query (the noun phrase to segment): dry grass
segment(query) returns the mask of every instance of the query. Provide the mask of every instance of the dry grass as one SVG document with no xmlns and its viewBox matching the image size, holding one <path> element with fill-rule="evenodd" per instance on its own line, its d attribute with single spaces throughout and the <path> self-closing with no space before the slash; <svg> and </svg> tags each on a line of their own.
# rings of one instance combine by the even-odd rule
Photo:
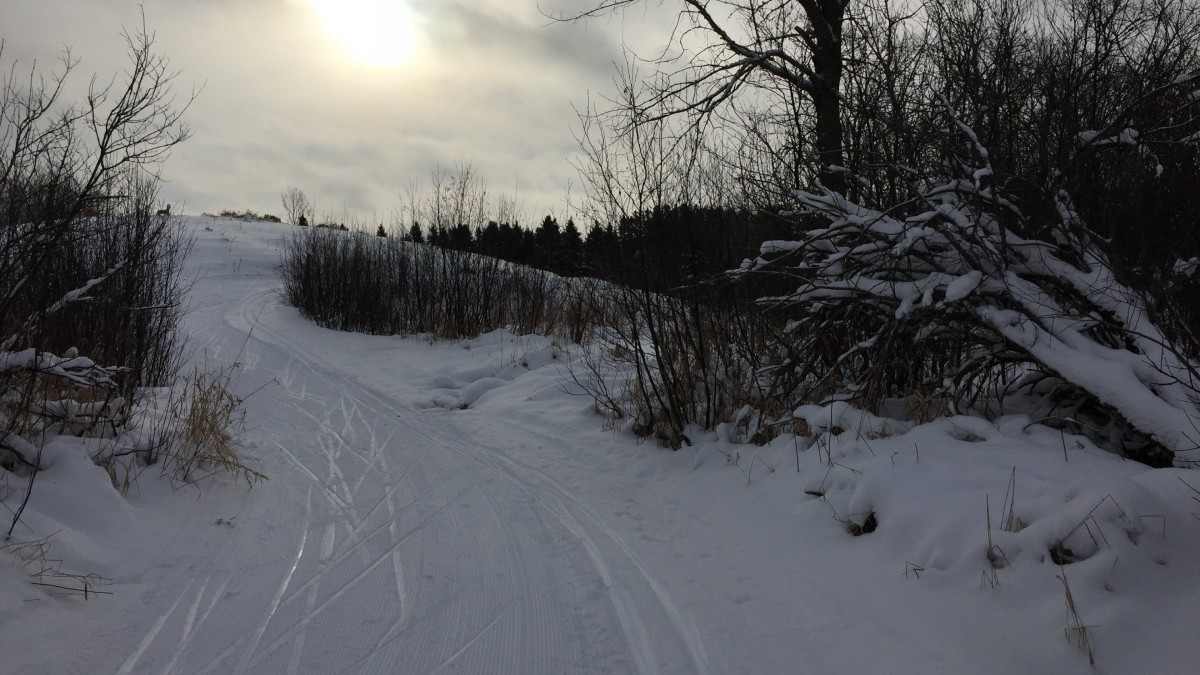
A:
<svg viewBox="0 0 1200 675">
<path fill-rule="evenodd" d="M 50 437 L 62 435 L 96 438 L 114 438 L 126 418 L 128 406 L 125 398 L 119 395 L 115 384 L 110 380 L 100 380 L 94 383 L 84 383 L 45 368 L 24 368 L 11 369 L 0 377 L 0 459 L 0 472 L 31 478 L 37 473 L 41 448 Z M 107 369 L 106 373 L 115 373 L 119 369 Z"/>
<path fill-rule="evenodd" d="M 245 413 L 242 400 L 228 389 L 231 372 L 227 370 L 216 372 L 195 372 L 188 385 L 184 403 L 186 410 L 180 437 L 166 457 L 164 469 L 178 479 L 187 480 L 194 478 L 198 472 L 227 472 L 245 479 L 249 485 L 265 478 L 263 474 L 247 466 L 233 432 L 241 432 L 245 425 Z"/>
<path fill-rule="evenodd" d="M 139 410 L 141 417 L 140 423 L 147 433 L 130 447 L 116 447 L 96 460 L 109 472 L 114 485 L 125 494 L 135 483 L 138 475 L 149 466 L 160 465 L 162 474 L 178 484 L 195 484 L 215 475 L 225 473 L 244 479 L 249 487 L 267 477 L 249 465 L 251 459 L 244 454 L 237 439 L 245 427 L 245 412 L 242 400 L 231 391 L 230 386 L 234 371 L 232 367 L 223 370 L 209 371 L 197 368 L 184 377 L 164 395 Z"/>
<path fill-rule="evenodd" d="M 984 580 L 993 588 L 999 585 L 999 579 L 998 570 L 1009 567 L 1010 563 L 1005 552 L 993 539 L 992 520 L 989 497 L 985 496 L 987 542 L 988 546 L 986 555 L 990 565 L 990 569 L 983 572 Z M 1005 532 L 1018 532 L 1027 526 L 1016 514 L 1015 509 L 1016 485 L 1016 466 L 1011 473 L 1001 511 L 1002 515 L 1001 530 Z"/>
<path fill-rule="evenodd" d="M 96 595 L 111 595 L 111 593 L 97 590 L 97 587 L 108 581 L 96 574 L 77 574 L 65 572 L 61 569 L 62 561 L 50 558 L 49 553 L 52 535 L 40 539 L 24 542 L 16 542 L 0 546 L 0 551 L 11 554 L 16 565 L 29 574 L 34 580 L 33 585 L 47 588 L 50 592 L 61 595 L 80 596 L 87 600 Z"/>
<path fill-rule="evenodd" d="M 83 386 L 62 378 L 39 376 L 33 379 L 33 391 L 14 420 L 17 424 L 15 431 L 28 438 L 41 438 L 45 433 L 66 434 L 78 437 L 94 437 L 111 436 L 124 422 L 126 402 L 113 387 L 99 386 Z"/>
<path fill-rule="evenodd" d="M 1020 532 L 1028 525 L 1016 515 L 1015 509 L 1016 487 L 1016 467 L 1014 466 L 1010 475 L 1010 480 L 1007 488 L 1003 507 L 1002 508 L 1003 520 L 1001 525 L 1001 529 L 1006 532 Z"/>
<path fill-rule="evenodd" d="M 1057 539 L 1051 547 L 1049 553 L 1052 560 L 1060 566 L 1077 562 L 1088 558 L 1101 548 L 1101 542 L 1105 546 L 1111 546 L 1094 514 L 1106 502 L 1111 502 L 1117 511 L 1126 528 L 1126 534 L 1135 544 L 1138 531 L 1135 525 L 1110 493 L 1102 499 L 1065 535 Z M 1067 541 L 1077 532 L 1082 531 L 1086 533 L 1092 545 L 1091 550 L 1073 550 L 1067 546 Z"/>
<path fill-rule="evenodd" d="M 1062 568 L 1062 573 L 1055 576 L 1063 583 L 1065 598 L 1068 609 L 1068 617 L 1069 625 L 1064 631 L 1068 641 L 1074 642 L 1076 646 L 1085 649 L 1088 655 L 1090 665 L 1095 665 L 1095 654 L 1089 627 L 1085 625 L 1081 617 L 1066 576 L 1066 571 Z"/>
</svg>

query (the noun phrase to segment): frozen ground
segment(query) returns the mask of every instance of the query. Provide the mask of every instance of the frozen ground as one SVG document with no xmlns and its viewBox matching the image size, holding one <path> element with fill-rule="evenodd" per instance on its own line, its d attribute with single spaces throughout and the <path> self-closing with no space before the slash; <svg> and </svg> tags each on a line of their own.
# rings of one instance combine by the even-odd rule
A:
<svg viewBox="0 0 1200 675">
<path fill-rule="evenodd" d="M 239 363 L 238 391 L 249 396 L 245 446 L 271 480 L 250 490 L 231 481 L 175 490 L 148 473 L 128 498 L 119 497 L 87 459 L 64 453 L 38 479 L 31 506 L 13 539 L 53 536 L 51 554 L 69 571 L 100 574 L 111 597 L 65 598 L 31 585 L 19 568 L 0 569 L 0 672 L 7 673 L 1033 673 L 1194 673 L 1200 666 L 1200 505 L 1184 481 L 1200 489 L 1200 473 L 1182 470 L 1149 470 L 1017 418 L 995 424 L 951 418 L 877 438 L 880 424 L 852 411 L 806 409 L 811 425 L 836 427 L 811 448 L 787 435 L 766 447 L 729 445 L 719 434 L 692 434 L 696 445 L 674 453 L 610 430 L 563 376 L 578 347 L 500 331 L 464 342 L 354 335 L 317 329 L 278 301 L 274 268 L 287 226 L 196 218 L 194 310 L 186 323 L 199 358 L 214 366 Z M 1063 575 L 1094 650 L 1096 666 L 1076 643 Z M 863 522 L 873 512 L 879 528 L 853 538 L 842 521 Z M 5 504 L 12 505 L 20 488 L 9 478 Z M 1065 550 L 1074 563 L 1061 567 L 1052 560 Z"/>
</svg>

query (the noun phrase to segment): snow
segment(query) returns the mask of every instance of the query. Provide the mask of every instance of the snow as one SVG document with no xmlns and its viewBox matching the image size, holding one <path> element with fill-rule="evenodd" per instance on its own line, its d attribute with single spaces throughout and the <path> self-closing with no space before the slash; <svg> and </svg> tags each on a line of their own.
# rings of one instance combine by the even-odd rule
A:
<svg viewBox="0 0 1200 675">
<path fill-rule="evenodd" d="M 341 333 L 316 328 L 279 302 L 275 269 L 286 225 L 194 217 L 193 271 L 201 272 L 186 325 L 199 361 L 215 367 L 240 363 L 236 385 L 249 410 L 244 446 L 270 480 L 251 489 L 227 479 L 175 490 L 150 467 L 127 498 L 119 495 L 71 437 L 53 442 L 14 542 L 46 538 L 62 571 L 107 578 L 92 599 L 54 594 L 15 564 L 0 571 L 0 671 L 18 673 L 794 673 L 1192 673 L 1200 659 L 1195 623 L 1200 597 L 1196 560 L 1200 559 L 1199 474 L 1185 469 L 1149 469 L 1023 418 L 944 417 L 913 425 L 836 403 L 797 410 L 816 438 L 782 435 L 766 446 L 731 444 L 728 433 L 687 432 L 694 445 L 674 453 L 610 428 L 564 374 L 582 347 L 501 331 L 457 342 Z M 1097 666 L 1064 633 L 1072 625 L 1060 576 L 1065 577 L 1095 651 Z M 939 280 L 949 303 L 974 292 L 980 277 L 972 272 Z M 6 507 L 16 508 L 24 483 L 10 474 L 0 488 Z M 878 529 L 855 538 L 846 529 L 874 513 Z M 1099 354 L 1065 366 L 1104 372 Z M 1055 565 L 1051 551 L 1070 551 L 1071 564 Z"/>
<path fill-rule="evenodd" d="M 1200 70 L 1195 70 L 1190 72 L 1181 74 L 1175 78 L 1172 82 L 1173 85 L 1180 85 L 1188 83 L 1195 80 L 1200 79 Z"/>
<path fill-rule="evenodd" d="M 982 273 L 976 269 L 958 277 L 946 286 L 945 295 L 945 303 L 953 303 L 965 298 L 978 288 L 982 281 Z"/>
<path fill-rule="evenodd" d="M 1142 144 L 1139 140 L 1140 134 L 1138 130 L 1130 128 L 1126 128 L 1112 136 L 1098 140 L 1101 135 L 1099 131 L 1093 130 L 1084 131 L 1079 134 L 1080 143 L 1087 145 L 1095 145 L 1099 147 L 1117 145 L 1124 145 L 1137 147 Z"/>
</svg>

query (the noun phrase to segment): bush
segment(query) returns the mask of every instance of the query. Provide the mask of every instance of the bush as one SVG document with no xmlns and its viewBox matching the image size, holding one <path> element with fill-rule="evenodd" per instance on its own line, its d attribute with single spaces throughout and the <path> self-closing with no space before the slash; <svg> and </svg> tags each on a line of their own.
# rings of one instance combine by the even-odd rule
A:
<svg viewBox="0 0 1200 675">
<path fill-rule="evenodd" d="M 191 134 L 180 118 L 187 105 L 176 106 L 168 60 L 154 52 L 151 35 L 144 32 L 125 36 L 132 56 L 125 85 L 89 89 L 86 104 L 67 105 L 59 99 L 75 62 L 67 54 L 62 71 L 46 77 L 36 71 L 21 77 L 15 64 L 7 69 L 0 90 L 0 468 L 29 477 L 23 502 L 13 515 L 14 528 L 29 499 L 42 464 L 42 447 L 54 436 L 72 435 L 122 440 L 148 387 L 170 384 L 182 361 L 183 344 L 178 332 L 187 280 L 180 275 L 191 241 L 167 208 L 157 209 L 157 164 Z M 222 406 L 206 409 L 202 405 L 194 409 L 212 415 L 210 425 L 230 422 Z"/>
<path fill-rule="evenodd" d="M 1194 449 L 1198 377 L 1195 345 L 1166 336 L 1151 319 L 1148 294 L 1118 281 L 1097 237 L 1082 223 L 1066 190 L 1057 190 L 1053 213 L 1022 211 L 1016 198 L 1004 191 L 974 133 L 951 114 L 945 175 L 913 183 L 908 200 L 875 210 L 855 204 L 835 193 L 795 192 L 804 212 L 824 217 L 829 225 L 809 230 L 797 240 L 765 242 L 760 259 L 746 262 L 745 269 L 781 273 L 801 280 L 791 292 L 762 301 L 794 313 L 789 331 L 800 359 L 789 366 L 808 376 L 807 397 L 818 400 L 830 394 L 876 410 L 885 399 L 918 393 L 945 401 L 951 409 L 989 414 L 1019 411 L 1087 435 L 1129 457 L 1157 466 L 1170 466 L 1175 452 Z"/>
<path fill-rule="evenodd" d="M 320 227 L 294 231 L 285 244 L 281 263 L 284 299 L 315 323 L 328 328 L 377 334 L 403 334 L 430 333 L 443 338 L 465 338 L 506 326 L 520 333 L 569 334 L 580 337 L 588 329 L 580 324 L 591 310 L 568 281 L 549 273 L 470 253 L 410 242 L 397 237 L 379 237 L 359 232 L 344 232 Z"/>
<path fill-rule="evenodd" d="M 585 354 L 582 370 L 573 373 L 574 380 L 597 401 L 597 409 L 615 419 L 625 419 L 636 435 L 656 437 L 663 445 L 676 449 L 688 442 L 686 430 L 690 425 L 709 430 L 724 422 L 734 422 L 743 441 L 764 440 L 771 432 L 764 424 L 770 415 L 779 414 L 780 382 L 759 376 L 765 365 L 781 359 L 770 318 L 745 300 L 744 289 L 696 287 L 667 294 L 609 285 L 603 298 L 605 319 L 594 335 L 594 343 Z"/>
<path fill-rule="evenodd" d="M 193 484 L 217 473 L 227 473 L 243 479 L 250 485 L 265 479 L 265 475 L 249 466 L 249 459 L 241 453 L 235 438 L 244 429 L 245 415 L 242 400 L 229 391 L 234 369 L 211 371 L 195 368 L 188 375 L 179 377 L 173 386 L 146 391 L 129 413 L 127 426 L 119 437 L 102 447 L 92 458 L 109 473 L 114 485 L 124 493 L 147 467 L 158 466 L 164 476 L 177 483 Z"/>
<path fill-rule="evenodd" d="M 72 348 L 98 362 L 122 365 L 114 380 L 123 396 L 129 398 L 137 387 L 166 385 L 182 363 L 182 347 L 177 331 L 188 281 L 181 276 L 182 263 L 191 246 L 191 237 L 184 232 L 181 220 L 150 214 L 155 200 L 155 184 L 148 177 L 135 175 L 121 178 L 123 198 L 109 200 L 101 211 L 57 225 L 60 244 L 47 251 L 31 251 L 29 246 L 46 227 L 37 223 L 16 224 L 0 229 L 0 287 L 17 290 L 8 298 L 6 314 L 0 320 L 0 335 L 9 336 L 8 350 L 32 347 L 58 355 Z M 35 268 L 26 268 L 22 260 L 35 255 L 41 263 Z M 87 290 L 72 296 L 77 289 Z"/>
</svg>

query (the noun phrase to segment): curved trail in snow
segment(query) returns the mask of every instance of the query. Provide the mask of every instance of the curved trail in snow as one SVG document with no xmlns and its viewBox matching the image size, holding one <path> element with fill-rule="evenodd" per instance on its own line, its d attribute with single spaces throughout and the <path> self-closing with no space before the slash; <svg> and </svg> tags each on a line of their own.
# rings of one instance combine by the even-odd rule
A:
<svg viewBox="0 0 1200 675">
<path fill-rule="evenodd" d="M 348 334 L 316 328 L 278 300 L 278 249 L 291 227 L 197 217 L 190 272 L 201 272 L 184 326 L 204 370 L 234 369 L 233 392 L 245 398 L 248 427 L 240 440 L 269 480 L 248 490 L 240 479 L 174 485 L 150 465 L 127 497 L 116 494 L 102 468 L 64 452 L 39 476 L 26 534 L 55 540 L 53 561 L 69 573 L 90 573 L 108 595 L 88 600 L 28 588 L 15 574 L 0 591 L 0 674 L 453 673 L 520 674 L 928 673 L 1089 672 L 1088 658 L 1063 639 L 1062 569 L 1039 556 L 1055 526 L 1070 527 L 1103 496 L 1127 512 L 1192 523 L 1192 494 L 1169 473 L 1147 472 L 1079 444 L 1067 463 L 1057 460 L 1060 435 L 1030 431 L 970 442 L 933 423 L 908 436 L 841 443 L 839 471 L 789 443 L 734 448 L 711 433 L 685 455 L 634 446 L 627 434 L 611 434 L 556 367 L 579 362 L 551 339 L 499 331 L 471 340 L 426 344 L 418 339 Z M 1135 672 L 1147 663 L 1168 663 L 1158 672 L 1185 672 L 1196 661 L 1188 634 L 1198 537 L 1173 526 L 1170 541 L 1141 526 L 1142 537 L 1109 537 L 1104 551 L 1070 569 L 1071 584 L 1100 640 L 1098 663 L 1111 672 Z M 988 545 L 984 505 L 1020 474 L 1024 531 L 997 533 L 1013 563 L 1001 571 L 1005 585 L 985 588 L 979 577 Z M 878 509 L 883 525 L 871 537 L 850 537 L 830 510 Z M 803 491 L 820 485 L 834 498 L 814 499 Z"/>
<path fill-rule="evenodd" d="M 445 416 L 432 417 L 393 395 L 362 385 L 353 368 L 372 369 L 372 363 L 348 364 L 324 356 L 338 335 L 311 327 L 298 331 L 294 313 L 279 305 L 266 256 L 257 267 L 239 262 L 236 275 L 204 278 L 192 293 L 201 307 L 190 321 L 196 346 L 216 364 L 239 363 L 239 385 L 251 389 L 269 383 L 247 401 L 251 430 L 246 437 L 272 480 L 253 489 L 226 542 L 204 553 L 192 569 L 171 572 L 182 592 L 150 625 L 135 650 L 125 656 L 121 672 L 236 673 L 437 673 L 710 673 L 701 639 L 657 578 L 623 538 L 577 496 L 543 472 L 515 461 Z"/>
<path fill-rule="evenodd" d="M 586 554 L 593 572 L 604 587 L 633 661 L 633 671 L 641 673 L 674 672 L 708 672 L 707 661 L 696 630 L 687 624 L 667 593 L 626 542 L 594 512 L 548 475 L 474 442 L 464 444 L 461 430 L 457 435 L 419 416 L 419 412 L 363 385 L 346 385 L 341 404 L 345 412 L 346 402 L 363 423 L 364 413 L 377 417 L 399 409 L 407 413 L 400 424 L 429 443 L 426 447 L 457 454 L 477 463 L 479 469 L 499 475 L 533 503 L 543 516 L 550 516 L 576 540 Z M 259 322 L 258 301 L 269 301 L 260 294 L 241 305 L 241 327 L 256 326 L 260 338 L 300 357 L 326 381 L 351 379 L 350 374 L 337 372 L 332 364 L 298 344 L 285 345 L 285 338 L 268 324 Z M 496 494 L 487 493 L 493 514 L 501 510 Z M 525 558 L 539 557 L 536 549 L 519 552 Z M 458 652 L 442 666 L 462 655 Z M 506 537 L 510 542 L 520 537 Z"/>
</svg>

